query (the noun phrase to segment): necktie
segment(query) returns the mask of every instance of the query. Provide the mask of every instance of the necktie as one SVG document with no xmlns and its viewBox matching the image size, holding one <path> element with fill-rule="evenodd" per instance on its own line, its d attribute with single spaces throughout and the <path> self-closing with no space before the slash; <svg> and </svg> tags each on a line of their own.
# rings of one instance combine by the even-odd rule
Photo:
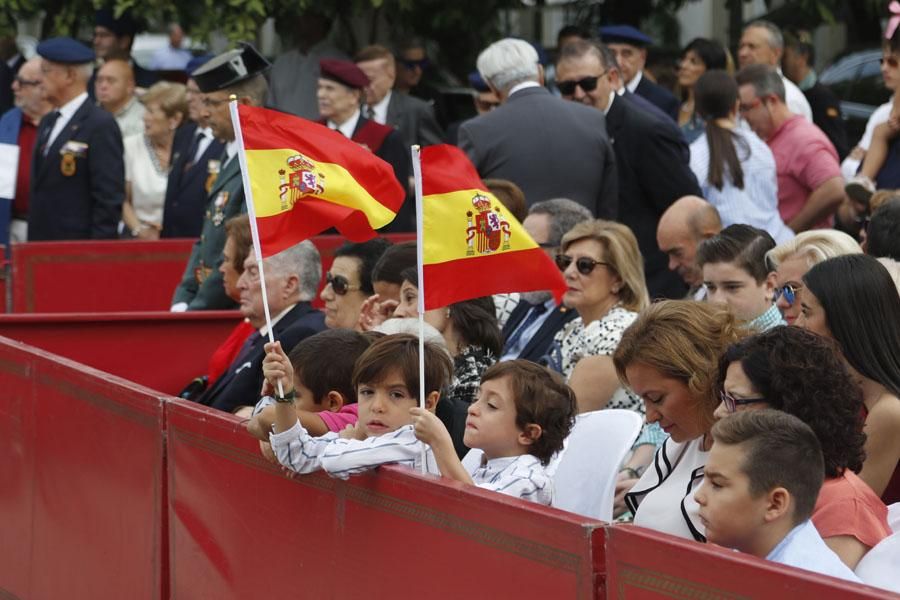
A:
<svg viewBox="0 0 900 600">
<path fill-rule="evenodd" d="M 53 111 L 47 115 L 44 122 L 45 127 L 42 133 L 40 147 L 42 156 L 46 156 L 49 147 L 50 137 L 56 122 L 60 116 L 60 111 Z"/>
<path fill-rule="evenodd" d="M 201 141 L 205 139 L 205 133 L 199 129 L 195 134 L 194 138 L 187 152 L 185 165 L 185 169 L 188 169 L 196 163 L 197 155 Z"/>
<path fill-rule="evenodd" d="M 375 120 L 375 111 L 373 107 L 369 105 L 367 105 L 366 110 L 366 118 L 370 120 Z"/>
<path fill-rule="evenodd" d="M 542 303 L 531 308 L 522 321 L 510 337 L 505 345 L 506 349 L 511 350 L 517 349 L 517 345 L 525 331 L 533 324 L 535 320 L 547 310 L 546 304 Z"/>
</svg>

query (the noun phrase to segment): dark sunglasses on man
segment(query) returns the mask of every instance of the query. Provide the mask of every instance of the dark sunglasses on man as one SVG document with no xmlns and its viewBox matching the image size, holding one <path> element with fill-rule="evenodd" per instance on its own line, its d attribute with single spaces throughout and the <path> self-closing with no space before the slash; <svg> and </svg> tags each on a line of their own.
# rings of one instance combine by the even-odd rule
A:
<svg viewBox="0 0 900 600">
<path fill-rule="evenodd" d="M 561 94 L 565 96 L 569 96 L 574 95 L 576 86 L 581 88 L 586 93 L 594 91 L 597 87 L 599 79 L 607 72 L 605 71 L 599 76 L 595 76 L 585 77 L 579 80 L 571 81 L 557 81 L 556 85 Z"/>
<path fill-rule="evenodd" d="M 719 394 L 720 400 L 724 403 L 728 413 L 735 413 L 738 406 L 746 405 L 763 402 L 767 402 L 765 398 L 761 397 L 741 398 L 737 398 L 724 390 L 720 390 Z"/>
<path fill-rule="evenodd" d="M 793 305 L 796 299 L 796 294 L 799 289 L 799 287 L 792 284 L 785 284 L 783 287 L 775 288 L 774 292 L 773 303 L 777 302 L 782 295 L 789 307 Z"/>
<path fill-rule="evenodd" d="M 581 257 L 574 259 L 570 256 L 563 254 L 558 254 L 555 258 L 556 266 L 563 272 L 571 265 L 574 260 L 576 268 L 579 273 L 586 276 L 591 274 L 598 265 L 602 265 L 610 267 L 609 263 L 601 261 L 596 261 L 588 257 Z"/>
<path fill-rule="evenodd" d="M 354 286 L 350 285 L 348 279 L 341 275 L 334 275 L 330 272 L 326 272 L 326 280 L 327 284 L 332 286 L 333 291 L 338 295 L 342 296 L 351 291 L 356 291 L 362 288 L 358 285 Z"/>
</svg>

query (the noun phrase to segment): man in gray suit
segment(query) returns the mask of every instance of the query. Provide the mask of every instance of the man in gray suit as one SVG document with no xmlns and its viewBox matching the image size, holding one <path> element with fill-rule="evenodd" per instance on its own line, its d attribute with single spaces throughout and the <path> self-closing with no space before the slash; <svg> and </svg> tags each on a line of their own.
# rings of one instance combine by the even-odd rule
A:
<svg viewBox="0 0 900 600">
<path fill-rule="evenodd" d="M 494 110 L 462 124 L 459 130 L 459 147 L 466 152 L 483 178 L 509 179 L 523 190 L 528 205 L 552 198 L 567 197 L 587 207 L 596 218 L 615 219 L 618 213 L 617 173 L 614 153 L 607 135 L 604 113 L 585 106 L 554 97 L 543 85 L 543 73 L 535 49 L 525 41 L 508 38 L 491 45 L 478 56 L 477 67 L 483 78 L 503 103 Z"/>
<path fill-rule="evenodd" d="M 443 133 L 435 117 L 433 108 L 428 102 L 409 95 L 392 91 L 396 78 L 396 67 L 394 55 L 386 48 L 377 44 L 362 49 L 355 56 L 356 65 L 369 77 L 370 85 L 365 88 L 366 102 L 362 110 L 365 117 L 398 130 L 402 136 L 406 147 L 417 144 L 422 146 L 443 143 Z"/>
</svg>

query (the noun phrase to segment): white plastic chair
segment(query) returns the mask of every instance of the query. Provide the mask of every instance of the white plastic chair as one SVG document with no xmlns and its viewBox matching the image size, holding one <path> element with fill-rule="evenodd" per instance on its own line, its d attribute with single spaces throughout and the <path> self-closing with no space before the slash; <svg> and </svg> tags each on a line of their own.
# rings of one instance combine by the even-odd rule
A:
<svg viewBox="0 0 900 600">
<path fill-rule="evenodd" d="M 554 507 L 609 522 L 613 516 L 614 495 L 615 483 L 620 465 L 640 433 L 643 421 L 640 415 L 630 410 L 618 409 L 604 409 L 579 415 L 562 451 L 553 460 L 548 470 L 553 478 L 555 490 Z"/>
<path fill-rule="evenodd" d="M 900 593 L 900 532 L 896 532 L 884 539 L 866 553 L 855 569 L 855 574 L 866 584 L 895 592 Z"/>
<path fill-rule="evenodd" d="M 888 524 L 892 532 L 896 533 L 900 532 L 900 502 L 899 502 L 888 505 Z"/>
</svg>

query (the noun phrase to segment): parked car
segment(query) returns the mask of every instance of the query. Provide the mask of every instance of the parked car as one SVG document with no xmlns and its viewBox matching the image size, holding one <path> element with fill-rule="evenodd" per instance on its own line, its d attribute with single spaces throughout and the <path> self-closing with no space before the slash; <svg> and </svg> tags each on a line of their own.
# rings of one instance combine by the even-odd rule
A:
<svg viewBox="0 0 900 600">
<path fill-rule="evenodd" d="M 867 121 L 876 108 L 890 99 L 891 91 L 884 87 L 880 69 L 880 61 L 882 54 L 880 48 L 849 53 L 840 58 L 821 73 L 819 81 L 830 87 L 840 100 L 842 115 L 846 123 L 847 137 L 854 147 L 864 132 Z"/>
</svg>

